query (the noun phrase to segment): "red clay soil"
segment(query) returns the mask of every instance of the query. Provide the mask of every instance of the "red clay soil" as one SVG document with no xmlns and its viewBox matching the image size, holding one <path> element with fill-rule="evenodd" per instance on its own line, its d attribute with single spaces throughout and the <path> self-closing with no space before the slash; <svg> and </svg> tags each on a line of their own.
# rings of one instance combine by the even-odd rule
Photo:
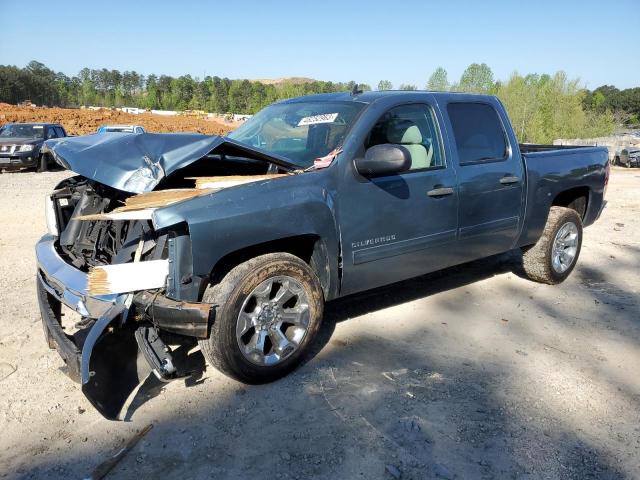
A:
<svg viewBox="0 0 640 480">
<path fill-rule="evenodd" d="M 94 133 L 100 125 L 111 124 L 132 124 L 141 125 L 149 132 L 193 132 L 214 135 L 224 134 L 234 129 L 237 125 L 214 120 L 209 120 L 191 116 L 164 116 L 147 113 L 136 115 L 130 114 L 115 110 L 105 109 L 98 110 L 54 108 L 24 107 L 0 103 L 0 125 L 15 122 L 46 122 L 62 124 L 69 135 L 80 135 Z"/>
</svg>

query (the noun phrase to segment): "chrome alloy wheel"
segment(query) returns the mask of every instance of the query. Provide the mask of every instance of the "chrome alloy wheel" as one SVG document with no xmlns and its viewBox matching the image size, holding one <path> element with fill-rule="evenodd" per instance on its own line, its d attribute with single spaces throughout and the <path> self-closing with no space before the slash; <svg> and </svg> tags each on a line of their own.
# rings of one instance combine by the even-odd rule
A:
<svg viewBox="0 0 640 480">
<path fill-rule="evenodd" d="M 572 265 L 575 259 L 578 247 L 578 227 L 572 222 L 567 222 L 558 230 L 553 243 L 553 248 L 551 257 L 553 269 L 558 273 L 562 274 Z"/>
<path fill-rule="evenodd" d="M 307 294 L 301 284 L 293 278 L 288 276 L 276 276 L 266 280 L 256 287 L 245 299 L 237 319 L 236 328 L 236 338 L 241 351 L 247 360 L 255 364 L 263 366 L 272 366 L 281 362 L 297 350 L 306 335 L 309 325 L 309 307 Z"/>
</svg>

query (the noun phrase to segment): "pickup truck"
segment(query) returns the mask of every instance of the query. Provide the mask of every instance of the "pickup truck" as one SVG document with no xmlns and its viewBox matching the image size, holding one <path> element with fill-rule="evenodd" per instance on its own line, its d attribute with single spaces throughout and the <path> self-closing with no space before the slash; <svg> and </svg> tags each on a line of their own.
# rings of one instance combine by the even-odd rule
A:
<svg viewBox="0 0 640 480">
<path fill-rule="evenodd" d="M 35 167 L 38 172 L 46 171 L 51 163 L 51 157 L 40 150 L 45 140 L 64 137 L 68 136 L 60 124 L 36 123 L 14 123 L 3 125 L 0 129 L 0 170 L 18 170 Z"/>
<path fill-rule="evenodd" d="M 384 91 L 324 94 L 291 99 L 270 105 L 227 136 L 156 134 L 76 137 L 46 144 L 57 162 L 78 174 L 61 182 L 47 200 L 48 233 L 36 245 L 38 296 L 47 343 L 62 355 L 69 375 L 80 382 L 87 398 L 106 418 L 116 419 L 132 389 L 150 372 L 165 381 L 187 375 L 171 347 L 197 341 L 208 363 L 237 380 L 251 384 L 274 381 L 292 371 L 303 360 L 322 322 L 324 303 L 334 299 L 514 249 L 522 249 L 523 270 L 532 280 L 553 284 L 563 282 L 575 267 L 583 240 L 583 228 L 595 222 L 602 210 L 609 173 L 606 148 L 519 145 L 502 104 L 493 96 L 446 93 Z M 62 305 L 78 313 L 82 319 L 74 325 L 61 316 Z M 144 358 L 149 367 L 141 373 L 136 367 L 138 358 Z"/>
</svg>

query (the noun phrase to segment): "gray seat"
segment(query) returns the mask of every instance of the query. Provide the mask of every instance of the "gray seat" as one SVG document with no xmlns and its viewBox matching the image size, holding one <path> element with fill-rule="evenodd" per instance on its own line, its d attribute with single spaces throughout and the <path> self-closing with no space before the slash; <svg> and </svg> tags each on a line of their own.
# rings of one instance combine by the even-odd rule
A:
<svg viewBox="0 0 640 480">
<path fill-rule="evenodd" d="M 402 120 L 398 121 L 393 121 L 389 123 L 386 134 L 388 142 L 395 144 L 399 144 L 407 148 L 411 155 L 411 170 L 431 167 L 432 162 L 433 150 L 430 143 L 429 148 L 425 147 L 421 133 L 417 125 L 413 122 L 409 120 Z"/>
</svg>

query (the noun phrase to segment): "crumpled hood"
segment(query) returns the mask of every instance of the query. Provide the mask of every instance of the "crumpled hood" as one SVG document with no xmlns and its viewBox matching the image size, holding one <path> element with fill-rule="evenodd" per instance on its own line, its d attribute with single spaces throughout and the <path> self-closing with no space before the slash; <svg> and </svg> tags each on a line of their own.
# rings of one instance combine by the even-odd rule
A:
<svg viewBox="0 0 640 480">
<path fill-rule="evenodd" d="M 48 140 L 44 145 L 44 149 L 52 154 L 56 161 L 64 167 L 78 174 L 120 190 L 132 193 L 140 193 L 153 190 L 163 178 L 224 146 L 233 154 L 240 155 L 249 153 L 257 158 L 274 163 L 290 171 L 296 167 L 284 159 L 266 153 L 225 137 L 196 134 L 146 134 L 103 133 L 83 136 Z"/>
</svg>

